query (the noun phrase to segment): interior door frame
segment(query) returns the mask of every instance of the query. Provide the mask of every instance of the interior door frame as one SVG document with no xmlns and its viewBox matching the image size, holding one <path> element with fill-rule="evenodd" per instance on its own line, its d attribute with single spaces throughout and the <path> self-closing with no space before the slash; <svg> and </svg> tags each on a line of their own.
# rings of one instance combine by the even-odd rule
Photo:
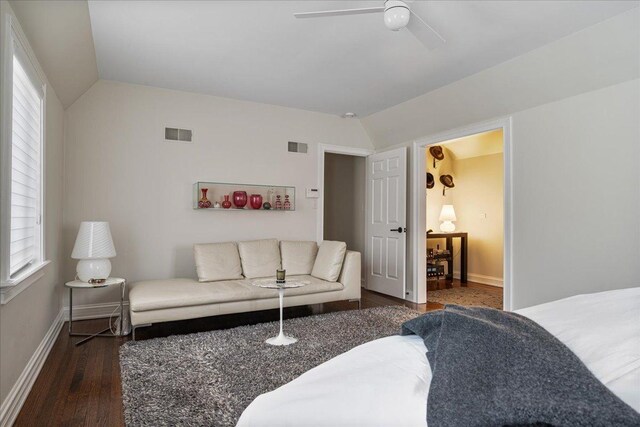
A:
<svg viewBox="0 0 640 427">
<path fill-rule="evenodd" d="M 318 243 L 322 243 L 324 232 L 324 186 L 325 176 L 324 172 L 325 168 L 325 154 L 327 153 L 347 155 L 359 157 L 366 157 L 375 153 L 375 150 L 370 149 L 324 144 L 318 144 L 318 149 L 317 153 L 318 159 L 317 163 L 318 171 L 318 184 L 317 188 L 319 193 L 318 202 L 316 207 L 317 211 L 316 216 L 316 240 Z M 368 202 L 367 196 L 365 193 L 365 207 Z M 366 260 L 366 253 L 362 255 L 362 259 Z"/>
<path fill-rule="evenodd" d="M 503 203 L 504 213 L 503 300 L 503 309 L 510 311 L 513 305 L 512 290 L 513 267 L 512 262 L 513 220 L 512 197 L 512 116 L 487 121 L 451 130 L 414 141 L 412 149 L 413 165 L 413 193 L 411 210 L 413 218 L 412 229 L 413 257 L 413 286 L 412 299 L 417 303 L 427 303 L 426 276 L 426 194 L 423 183 L 426 172 L 426 150 L 428 146 L 471 135 L 488 131 L 502 129 L 503 133 L 503 158 L 504 170 L 503 181 L 504 199 Z"/>
</svg>

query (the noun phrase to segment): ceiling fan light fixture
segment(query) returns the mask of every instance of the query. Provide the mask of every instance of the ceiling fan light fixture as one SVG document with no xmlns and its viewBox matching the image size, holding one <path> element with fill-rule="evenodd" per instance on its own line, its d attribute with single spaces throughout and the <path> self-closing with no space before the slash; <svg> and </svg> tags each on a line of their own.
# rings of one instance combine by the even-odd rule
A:
<svg viewBox="0 0 640 427">
<path fill-rule="evenodd" d="M 388 0 L 385 2 L 384 21 L 387 28 L 393 31 L 397 31 L 404 27 L 408 24 L 411 14 L 410 10 L 404 1 L 394 0 Z"/>
</svg>

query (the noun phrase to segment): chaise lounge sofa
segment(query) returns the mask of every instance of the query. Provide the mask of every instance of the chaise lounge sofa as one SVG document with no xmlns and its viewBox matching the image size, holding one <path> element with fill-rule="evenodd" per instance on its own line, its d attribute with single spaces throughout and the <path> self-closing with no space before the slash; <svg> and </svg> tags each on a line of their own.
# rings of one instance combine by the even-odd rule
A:
<svg viewBox="0 0 640 427">
<path fill-rule="evenodd" d="M 307 281 L 309 285 L 285 290 L 284 307 L 314 304 L 344 300 L 357 301 L 360 308 L 361 288 L 361 257 L 359 252 L 348 251 L 344 242 L 325 241 L 318 247 L 317 242 L 301 241 L 280 241 L 271 239 L 241 242 L 231 242 L 193 245 L 198 280 L 186 278 L 144 281 L 131 284 L 129 293 L 130 313 L 134 341 L 136 328 L 154 323 L 279 308 L 278 290 L 258 287 L 251 284 L 253 279 L 275 277 L 276 269 L 285 268 L 287 278 L 295 278 Z"/>
</svg>

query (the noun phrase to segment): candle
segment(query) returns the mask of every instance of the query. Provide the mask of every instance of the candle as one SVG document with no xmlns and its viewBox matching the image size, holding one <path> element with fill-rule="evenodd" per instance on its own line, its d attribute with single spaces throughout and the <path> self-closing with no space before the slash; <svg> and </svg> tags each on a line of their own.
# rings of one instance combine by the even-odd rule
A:
<svg viewBox="0 0 640 427">
<path fill-rule="evenodd" d="M 285 276 L 286 270 L 282 270 L 278 269 L 276 272 L 276 282 L 279 283 L 284 283 L 285 281 Z"/>
</svg>

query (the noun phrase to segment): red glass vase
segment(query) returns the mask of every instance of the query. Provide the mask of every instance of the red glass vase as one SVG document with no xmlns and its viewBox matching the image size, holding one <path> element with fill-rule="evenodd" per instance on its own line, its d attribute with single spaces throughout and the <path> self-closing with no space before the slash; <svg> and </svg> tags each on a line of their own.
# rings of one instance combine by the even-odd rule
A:
<svg viewBox="0 0 640 427">
<path fill-rule="evenodd" d="M 245 207 L 247 203 L 248 198 L 247 197 L 247 193 L 244 191 L 235 191 L 233 194 L 233 202 L 236 207 L 241 209 Z"/>
<path fill-rule="evenodd" d="M 201 189 L 202 195 L 201 199 L 198 202 L 198 207 L 201 208 L 210 208 L 211 206 L 211 201 L 208 200 L 207 196 L 208 188 L 203 188 Z"/>
<path fill-rule="evenodd" d="M 250 204 L 253 209 L 260 209 L 262 205 L 263 197 L 259 194 L 252 194 L 250 197 Z"/>
<path fill-rule="evenodd" d="M 231 201 L 229 199 L 230 196 L 228 195 L 224 195 L 224 200 L 222 203 L 222 207 L 225 209 L 229 209 L 232 205 Z"/>
</svg>

